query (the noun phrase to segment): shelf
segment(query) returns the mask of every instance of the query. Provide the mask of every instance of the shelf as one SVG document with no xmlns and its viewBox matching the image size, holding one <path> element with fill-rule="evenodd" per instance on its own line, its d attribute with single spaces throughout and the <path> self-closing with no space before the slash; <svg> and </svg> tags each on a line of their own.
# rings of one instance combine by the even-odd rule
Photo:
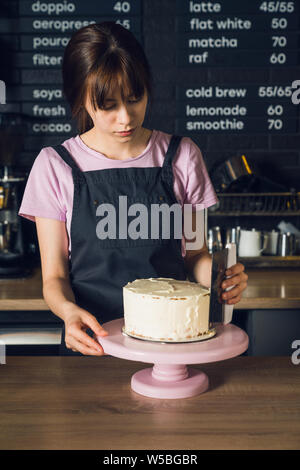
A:
<svg viewBox="0 0 300 470">
<path fill-rule="evenodd" d="M 300 192 L 290 192 L 288 193 L 218 193 L 217 195 L 219 200 L 220 201 L 209 209 L 209 215 L 214 216 L 265 216 L 283 216 L 287 217 L 294 216 L 300 216 Z"/>
<path fill-rule="evenodd" d="M 240 262 L 246 267 L 257 267 L 262 268 L 266 267 L 275 268 L 300 268 L 300 256 L 286 256 L 286 257 L 262 255 L 257 257 L 239 257 L 238 260 Z"/>
</svg>

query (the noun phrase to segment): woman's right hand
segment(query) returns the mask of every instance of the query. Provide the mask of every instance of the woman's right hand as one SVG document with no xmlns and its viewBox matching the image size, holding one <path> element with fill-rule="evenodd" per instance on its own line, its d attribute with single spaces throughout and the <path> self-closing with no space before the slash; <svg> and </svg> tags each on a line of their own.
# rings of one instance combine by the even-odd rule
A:
<svg viewBox="0 0 300 470">
<path fill-rule="evenodd" d="M 75 351 L 77 351 L 85 355 L 94 355 L 99 356 L 106 355 L 101 345 L 96 341 L 98 340 L 92 338 L 85 332 L 87 329 L 91 329 L 94 333 L 94 338 L 96 335 L 101 336 L 107 336 L 108 332 L 102 328 L 95 317 L 87 311 L 75 305 L 71 312 L 64 318 L 65 326 L 65 339 L 66 347 Z"/>
</svg>

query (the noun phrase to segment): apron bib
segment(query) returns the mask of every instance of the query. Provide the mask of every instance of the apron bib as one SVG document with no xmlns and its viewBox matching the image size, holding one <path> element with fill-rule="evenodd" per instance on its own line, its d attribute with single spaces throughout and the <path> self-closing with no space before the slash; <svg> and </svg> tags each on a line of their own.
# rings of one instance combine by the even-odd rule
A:
<svg viewBox="0 0 300 470">
<path fill-rule="evenodd" d="M 172 136 L 162 167 L 132 168 L 117 168 L 82 172 L 66 148 L 61 145 L 53 147 L 63 160 L 71 167 L 74 187 L 73 207 L 70 234 L 71 240 L 71 253 L 69 263 L 70 281 L 77 305 L 94 315 L 101 324 L 124 316 L 122 287 L 138 278 L 167 277 L 186 281 L 187 275 L 181 251 L 181 238 L 176 238 L 173 212 L 169 211 L 168 233 L 164 232 L 166 219 L 159 218 L 159 225 L 151 215 L 152 206 L 158 207 L 165 204 L 170 207 L 175 203 L 180 212 L 180 218 L 176 217 L 176 227 L 182 229 L 183 215 L 173 190 L 173 176 L 172 163 L 181 140 L 181 136 Z M 65 344 L 65 327 L 63 326 L 60 355 L 83 355 L 67 348 Z M 109 238 L 105 238 L 105 232 L 109 232 Z M 87 334 L 92 335 L 92 331 L 88 329 Z M 151 235 L 155 232 L 155 238 Z"/>
</svg>

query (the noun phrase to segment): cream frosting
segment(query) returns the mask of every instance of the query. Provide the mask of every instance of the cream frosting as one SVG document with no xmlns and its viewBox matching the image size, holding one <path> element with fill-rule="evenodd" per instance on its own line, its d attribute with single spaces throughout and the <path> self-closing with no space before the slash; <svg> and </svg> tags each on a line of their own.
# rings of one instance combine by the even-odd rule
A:
<svg viewBox="0 0 300 470">
<path fill-rule="evenodd" d="M 123 293 L 125 332 L 132 335 L 164 341 L 180 341 L 187 339 L 195 338 L 206 333 L 209 329 L 209 315 L 210 289 L 204 287 L 194 282 L 177 280 L 170 278 L 151 278 L 147 279 L 137 279 L 123 287 Z"/>
</svg>

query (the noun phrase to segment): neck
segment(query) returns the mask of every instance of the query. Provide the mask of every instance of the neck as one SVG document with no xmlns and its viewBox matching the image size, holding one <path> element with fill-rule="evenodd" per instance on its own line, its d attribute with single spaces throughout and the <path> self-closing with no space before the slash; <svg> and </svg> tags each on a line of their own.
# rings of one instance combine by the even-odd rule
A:
<svg viewBox="0 0 300 470">
<path fill-rule="evenodd" d="M 144 128 L 140 128 L 130 140 L 123 143 L 116 141 L 113 136 L 102 136 L 93 128 L 80 136 L 80 137 L 87 146 L 111 159 L 124 160 L 136 157 L 140 155 L 146 147 L 152 132 Z"/>
</svg>

